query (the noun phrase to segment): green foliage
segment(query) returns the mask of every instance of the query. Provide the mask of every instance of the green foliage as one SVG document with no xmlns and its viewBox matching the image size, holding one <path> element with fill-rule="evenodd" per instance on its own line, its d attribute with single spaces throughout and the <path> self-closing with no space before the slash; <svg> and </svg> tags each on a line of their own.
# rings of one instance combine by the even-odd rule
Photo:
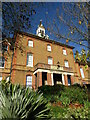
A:
<svg viewBox="0 0 90 120">
<path fill-rule="evenodd" d="M 73 119 L 78 120 L 86 119 L 89 120 L 90 116 L 90 102 L 86 101 L 88 102 L 84 102 L 84 107 L 79 108 L 75 109 L 77 108 L 64 107 L 56 106 L 49 105 L 50 110 L 51 108 L 51 113 L 52 119 L 60 119 L 67 118 L 68 120 L 72 119 L 73 120 Z"/>
<path fill-rule="evenodd" d="M 1 110 L 2 110 L 0 114 L 2 114 L 2 118 L 14 118 L 22 120 L 21 119 L 27 120 L 29 118 L 33 120 L 34 119 L 48 119 L 49 117 L 49 109 L 47 107 L 47 103 L 46 99 L 43 98 L 42 94 L 40 94 L 40 93 L 36 91 L 37 92 L 32 91 L 28 88 L 26 88 L 22 86 L 18 85 L 14 85 L 10 83 L 4 83 L 0 84 L 2 85 L 2 90 L 0 91 L 1 99 Z"/>
<path fill-rule="evenodd" d="M 87 61 L 90 60 L 90 51 L 87 51 L 87 54 L 86 51 L 83 49 L 82 48 L 80 55 L 78 51 L 76 51 L 75 56 L 75 60 L 79 62 L 85 63 L 85 65 L 87 65 Z"/>
<path fill-rule="evenodd" d="M 57 85 L 53 86 L 48 85 L 40 87 L 37 89 L 42 92 L 40 93 L 43 93 L 43 95 L 48 101 L 52 103 L 53 102 L 54 102 L 58 101 L 60 96 L 61 96 L 61 91 L 64 91 L 64 86 L 62 85 Z"/>
<path fill-rule="evenodd" d="M 86 91 L 88 90 L 85 90 L 85 88 L 75 86 L 71 86 L 69 87 L 65 87 L 65 91 L 64 92 L 62 91 L 60 99 L 65 106 L 70 104 L 71 103 L 80 102 L 78 103 L 83 104 L 86 99 L 87 101 L 87 96 Z"/>
<path fill-rule="evenodd" d="M 72 86 L 66 87 L 61 85 L 51 86 L 43 86 L 39 88 L 39 91 L 43 92 L 44 97 L 50 102 L 52 103 L 53 102 L 61 101 L 63 104 L 64 105 L 66 106 L 73 102 L 80 102 L 78 103 L 83 104 L 86 99 L 87 101 L 88 97 L 86 93 L 87 93 L 87 88 L 86 88 L 82 86 L 81 88 L 81 86 L 77 84 Z"/>
</svg>

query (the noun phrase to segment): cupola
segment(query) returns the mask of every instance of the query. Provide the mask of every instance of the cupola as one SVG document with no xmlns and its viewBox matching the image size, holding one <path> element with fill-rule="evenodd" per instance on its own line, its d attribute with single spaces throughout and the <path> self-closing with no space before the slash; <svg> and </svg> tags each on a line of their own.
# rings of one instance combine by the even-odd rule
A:
<svg viewBox="0 0 90 120">
<path fill-rule="evenodd" d="M 36 35 L 38 35 L 40 37 L 45 37 L 45 29 L 42 23 L 42 20 L 40 20 L 40 25 L 39 23 L 38 27 L 36 31 Z"/>
</svg>

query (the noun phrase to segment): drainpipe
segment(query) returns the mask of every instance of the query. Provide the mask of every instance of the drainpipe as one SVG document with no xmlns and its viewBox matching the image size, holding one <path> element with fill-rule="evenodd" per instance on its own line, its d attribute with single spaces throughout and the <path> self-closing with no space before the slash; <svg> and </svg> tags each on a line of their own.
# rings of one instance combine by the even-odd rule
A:
<svg viewBox="0 0 90 120">
<path fill-rule="evenodd" d="M 14 44 L 14 48 L 11 61 L 10 74 L 9 81 L 9 83 L 11 79 L 12 67 L 13 59 L 15 51 L 15 43 Z M 16 36 L 17 32 L 15 35 L 15 41 L 16 43 Z"/>
</svg>

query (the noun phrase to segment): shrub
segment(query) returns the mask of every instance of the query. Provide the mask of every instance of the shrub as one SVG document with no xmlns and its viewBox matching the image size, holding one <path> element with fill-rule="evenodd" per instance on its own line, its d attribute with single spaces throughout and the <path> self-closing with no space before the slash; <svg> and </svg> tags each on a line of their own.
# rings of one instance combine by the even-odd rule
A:
<svg viewBox="0 0 90 120">
<path fill-rule="evenodd" d="M 72 86 L 66 87 L 62 85 L 48 86 L 50 85 L 46 86 L 39 87 L 39 91 L 41 91 L 46 99 L 51 102 L 63 101 L 61 102 L 66 106 L 73 102 L 78 102 L 82 104 L 83 104 L 85 100 L 86 102 L 88 98 L 87 95 L 87 90 L 85 86 L 81 86 L 77 84 Z"/>
<path fill-rule="evenodd" d="M 23 87 L 19 85 L 14 85 L 10 83 L 11 84 L 7 83 L 3 83 L 5 84 L 2 84 L 2 90 L 0 91 L 1 99 L 1 107 L 2 111 L 1 110 L 0 112 L 2 112 L 2 115 L 1 113 L 0 113 L 4 119 L 7 118 L 12 118 L 21 119 L 19 120 L 24 119 L 24 120 L 31 119 L 44 119 L 42 118 L 47 119 L 49 118 L 49 111 L 50 111 L 47 107 L 47 102 L 39 92 L 36 92 L 32 91 L 28 88 Z"/>
</svg>

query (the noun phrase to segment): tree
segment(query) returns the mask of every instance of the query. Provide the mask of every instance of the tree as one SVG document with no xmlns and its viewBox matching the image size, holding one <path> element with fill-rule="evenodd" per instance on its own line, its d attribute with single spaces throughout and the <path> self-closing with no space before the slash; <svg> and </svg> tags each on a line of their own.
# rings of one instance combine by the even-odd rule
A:
<svg viewBox="0 0 90 120">
<path fill-rule="evenodd" d="M 25 52 L 25 47 L 23 46 L 21 41 L 19 40 L 20 41 L 16 43 L 16 37 L 17 31 L 24 31 L 31 28 L 32 27 L 31 23 L 32 25 L 31 20 L 33 19 L 33 15 L 37 14 L 36 13 L 36 10 L 35 10 L 37 6 L 41 5 L 42 4 L 38 4 L 36 7 L 35 3 L 31 2 L 27 3 L 29 2 L 24 3 L 26 2 L 3 2 L 2 5 L 2 41 L 0 43 L 2 43 L 2 56 L 6 57 L 4 56 L 6 56 L 5 51 L 6 48 L 4 46 L 8 44 L 12 52 L 11 56 L 8 57 L 11 57 L 11 64 L 10 73 L 10 77 L 11 79 L 12 68 L 12 64 L 14 55 L 16 48 L 20 49 L 20 50 L 22 54 L 24 50 Z M 7 51 L 7 55 L 11 55 L 8 53 Z"/>
<path fill-rule="evenodd" d="M 90 41 L 88 34 L 88 28 L 90 24 L 89 18 L 89 14 L 90 4 L 89 2 L 80 2 L 82 3 L 78 2 L 79 3 L 75 2 L 71 2 L 73 3 L 62 3 L 62 10 L 61 12 L 61 7 L 60 9 L 61 5 L 59 8 L 57 8 L 56 14 L 56 18 L 53 19 L 53 22 L 50 26 L 50 22 L 49 25 L 48 30 L 52 33 L 58 38 L 66 41 L 67 42 L 71 41 L 80 45 L 82 45 L 89 48 L 90 50 L 90 47 L 85 45 L 85 44 L 82 43 L 85 41 L 89 43 L 90 43 L 89 41 Z M 61 31 L 60 26 L 63 24 L 66 30 L 67 31 L 62 32 L 62 29 Z"/>
<path fill-rule="evenodd" d="M 83 64 L 87 65 L 87 61 L 89 61 L 90 59 L 90 51 L 87 51 L 87 54 L 86 52 L 83 48 L 81 51 L 81 54 L 78 53 L 80 52 L 76 51 L 75 56 L 75 60 L 78 62 L 85 63 Z"/>
<path fill-rule="evenodd" d="M 2 34 L 3 36 L 1 37 L 6 37 L 10 36 L 9 37 L 14 34 L 14 31 L 25 30 L 29 28 L 31 28 L 31 21 L 33 17 L 34 14 L 36 14 L 35 7 L 36 7 L 35 4 L 34 5 L 31 1 L 30 3 L 26 2 L 27 3 L 23 2 L 3 2 L 2 5 Z"/>
</svg>

